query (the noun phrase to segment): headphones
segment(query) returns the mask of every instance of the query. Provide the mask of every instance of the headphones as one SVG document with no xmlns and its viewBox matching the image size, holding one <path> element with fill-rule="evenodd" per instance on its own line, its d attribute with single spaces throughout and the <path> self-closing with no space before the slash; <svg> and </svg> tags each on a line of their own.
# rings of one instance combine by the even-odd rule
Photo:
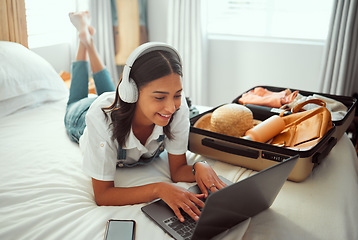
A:
<svg viewBox="0 0 358 240">
<path fill-rule="evenodd" d="M 177 50 L 173 47 L 168 44 L 159 42 L 148 42 L 143 44 L 138 47 L 132 52 L 128 58 L 124 67 L 122 75 L 122 79 L 119 85 L 119 96 L 122 101 L 129 103 L 133 103 L 137 102 L 139 93 L 138 88 L 134 80 L 129 77 L 131 69 L 136 59 L 145 54 L 154 51 L 160 50 L 170 52 L 177 56 L 181 64 L 181 58 Z"/>
</svg>

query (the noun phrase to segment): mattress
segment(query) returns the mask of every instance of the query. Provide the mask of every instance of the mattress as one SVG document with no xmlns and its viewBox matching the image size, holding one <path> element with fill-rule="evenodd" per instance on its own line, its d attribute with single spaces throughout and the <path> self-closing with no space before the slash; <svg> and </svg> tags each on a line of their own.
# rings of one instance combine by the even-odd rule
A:
<svg viewBox="0 0 358 240">
<path fill-rule="evenodd" d="M 0 239 L 103 239 L 107 220 L 112 219 L 132 219 L 136 221 L 136 239 L 172 239 L 166 233 L 141 212 L 141 207 L 147 203 L 125 206 L 96 206 L 90 178 L 82 170 L 82 154 L 77 144 L 70 141 L 66 133 L 63 121 L 66 104 L 65 99 L 16 112 L 0 119 L 0 157 L 0 214 L 3 218 L 0 222 Z M 301 183 L 286 182 L 271 208 L 245 221 L 217 237 L 219 239 L 358 239 L 358 177 L 358 161 L 353 146 L 347 136 L 343 136 L 322 163 L 312 172 L 311 176 Z M 164 151 L 152 164 L 128 169 L 117 169 L 115 182 L 115 186 L 135 186 L 153 182 L 171 182 L 168 164 L 167 155 Z M 206 158 L 187 151 L 188 164 L 205 159 L 218 174 L 235 182 L 255 173 L 251 170 Z M 176 183 L 181 186 L 190 187 L 192 183 Z"/>
</svg>

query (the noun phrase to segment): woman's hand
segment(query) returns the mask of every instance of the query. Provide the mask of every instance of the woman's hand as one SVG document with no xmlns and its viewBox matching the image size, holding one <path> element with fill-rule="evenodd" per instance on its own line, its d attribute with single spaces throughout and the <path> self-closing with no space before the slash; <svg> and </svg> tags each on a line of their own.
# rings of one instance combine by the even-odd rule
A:
<svg viewBox="0 0 358 240">
<path fill-rule="evenodd" d="M 204 194 L 195 194 L 189 191 L 184 188 L 168 183 L 161 183 L 160 190 L 160 198 L 170 207 L 182 223 L 185 220 L 180 211 L 181 208 L 185 212 L 196 221 L 198 220 L 200 215 L 200 211 L 198 207 L 203 208 L 205 204 L 199 199 L 204 197 Z"/>
<path fill-rule="evenodd" d="M 211 167 L 210 165 L 205 162 L 197 162 L 194 167 L 195 167 L 195 178 L 198 185 L 205 197 L 206 199 L 208 196 L 208 191 L 209 189 L 212 193 L 226 186 L 226 184 L 220 180 L 216 173 L 215 172 Z"/>
</svg>

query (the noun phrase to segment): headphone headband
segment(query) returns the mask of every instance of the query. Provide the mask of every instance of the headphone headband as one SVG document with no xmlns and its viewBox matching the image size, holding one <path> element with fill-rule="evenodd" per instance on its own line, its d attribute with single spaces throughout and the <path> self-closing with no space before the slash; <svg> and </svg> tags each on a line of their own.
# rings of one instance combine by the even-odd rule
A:
<svg viewBox="0 0 358 240">
<path fill-rule="evenodd" d="M 147 53 L 154 51 L 160 50 L 170 52 L 177 56 L 181 64 L 181 58 L 178 52 L 175 48 L 168 44 L 160 42 L 148 42 L 141 45 L 134 50 L 130 55 L 127 60 L 123 70 L 122 76 L 122 80 L 119 86 L 119 94 L 122 101 L 129 103 L 135 103 L 138 99 L 138 89 L 136 84 L 133 79 L 130 79 L 130 71 L 132 66 L 136 60 L 141 56 Z"/>
<path fill-rule="evenodd" d="M 160 50 L 170 52 L 177 56 L 179 59 L 181 64 L 181 58 L 178 52 L 175 48 L 168 44 L 160 42 L 148 42 L 143 44 L 138 47 L 131 53 L 126 62 L 126 65 L 131 68 L 136 59 L 145 54 L 150 52 Z"/>
</svg>

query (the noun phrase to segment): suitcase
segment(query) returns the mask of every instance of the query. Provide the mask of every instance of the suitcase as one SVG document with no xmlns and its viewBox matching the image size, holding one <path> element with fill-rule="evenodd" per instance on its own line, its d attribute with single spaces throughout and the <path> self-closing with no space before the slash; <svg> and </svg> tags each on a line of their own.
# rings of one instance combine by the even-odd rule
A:
<svg viewBox="0 0 358 240">
<path fill-rule="evenodd" d="M 290 157 L 298 154 L 300 158 L 288 178 L 290 181 L 300 182 L 306 179 L 311 173 L 314 167 L 320 164 L 348 128 L 354 117 L 357 99 L 350 97 L 326 94 L 317 93 L 306 91 L 298 90 L 301 95 L 309 96 L 313 94 L 317 94 L 337 100 L 344 104 L 348 109 L 347 113 L 342 120 L 337 121 L 333 121 L 333 126 L 317 144 L 308 150 L 300 151 L 248 140 L 221 134 L 197 128 L 193 126 L 198 119 L 204 115 L 213 111 L 222 105 L 216 107 L 209 110 L 190 119 L 189 150 L 193 152 L 207 157 L 258 171 L 262 170 L 284 160 Z M 285 90 L 286 88 L 275 87 L 271 86 L 259 86 L 274 92 L 279 92 Z M 254 119 L 264 121 L 263 116 L 268 116 L 259 113 L 261 111 L 253 111 Z M 241 95 L 231 101 L 236 104 Z M 295 91 L 298 89 L 289 89 Z"/>
</svg>

